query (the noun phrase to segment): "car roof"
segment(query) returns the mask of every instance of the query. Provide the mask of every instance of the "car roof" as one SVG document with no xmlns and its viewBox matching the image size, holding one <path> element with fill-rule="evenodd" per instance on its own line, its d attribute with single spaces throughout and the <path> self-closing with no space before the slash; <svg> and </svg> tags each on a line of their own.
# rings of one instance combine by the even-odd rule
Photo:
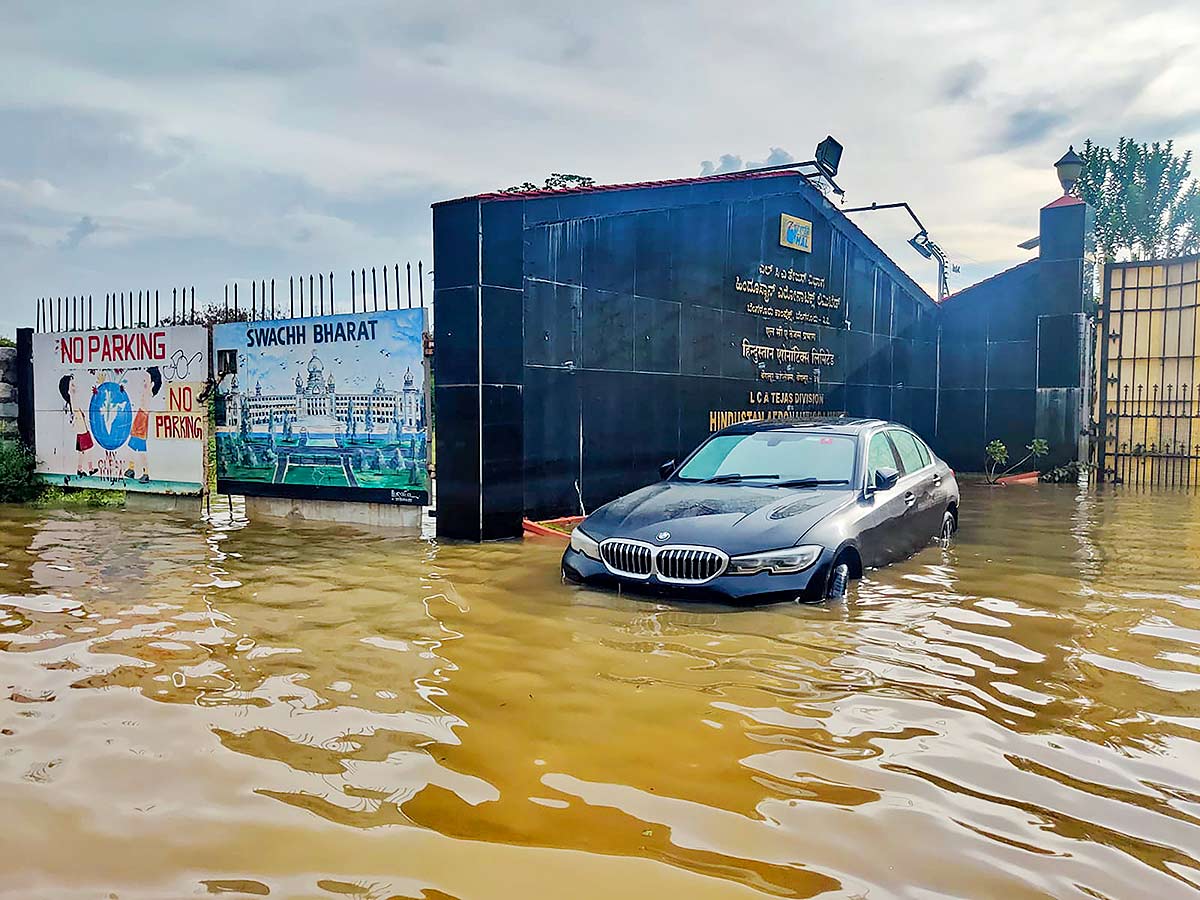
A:
<svg viewBox="0 0 1200 900">
<path fill-rule="evenodd" d="M 750 434 L 770 431 L 797 432 L 795 433 L 814 432 L 833 434 L 856 435 L 881 427 L 893 427 L 906 428 L 906 426 L 876 418 L 841 417 L 826 419 L 779 419 L 746 421 L 729 426 L 715 434 Z"/>
</svg>

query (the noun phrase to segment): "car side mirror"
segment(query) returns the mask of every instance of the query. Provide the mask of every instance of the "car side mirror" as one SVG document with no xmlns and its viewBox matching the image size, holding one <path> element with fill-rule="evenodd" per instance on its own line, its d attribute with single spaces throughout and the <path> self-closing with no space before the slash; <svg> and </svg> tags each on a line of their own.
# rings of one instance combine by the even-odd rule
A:
<svg viewBox="0 0 1200 900">
<path fill-rule="evenodd" d="M 896 485 L 900 477 L 900 473 L 897 469 L 890 467 L 882 467 L 876 471 L 874 483 L 874 491 L 882 491 L 890 489 Z"/>
<path fill-rule="evenodd" d="M 674 473 L 676 466 L 676 462 L 674 458 L 661 464 L 658 470 L 661 477 L 664 480 Z"/>
</svg>

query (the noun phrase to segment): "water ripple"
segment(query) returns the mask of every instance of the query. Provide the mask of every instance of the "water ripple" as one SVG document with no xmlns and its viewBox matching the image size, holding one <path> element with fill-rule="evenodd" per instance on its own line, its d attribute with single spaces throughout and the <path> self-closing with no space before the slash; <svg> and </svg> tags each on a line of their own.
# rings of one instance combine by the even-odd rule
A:
<svg viewBox="0 0 1200 900">
<path fill-rule="evenodd" d="M 1087 493 L 1050 486 L 966 492 L 960 540 L 870 574 L 844 604 L 737 609 L 673 606 L 562 586 L 557 577 L 557 541 L 475 546 L 397 540 L 328 526 L 249 523 L 236 503 L 200 523 L 165 515 L 0 508 L 0 793 L 12 818 L 0 895 L 425 897 L 818 896 L 1185 897 L 1200 889 L 1200 593 L 1195 564 L 1200 498 L 1186 495 Z"/>
</svg>

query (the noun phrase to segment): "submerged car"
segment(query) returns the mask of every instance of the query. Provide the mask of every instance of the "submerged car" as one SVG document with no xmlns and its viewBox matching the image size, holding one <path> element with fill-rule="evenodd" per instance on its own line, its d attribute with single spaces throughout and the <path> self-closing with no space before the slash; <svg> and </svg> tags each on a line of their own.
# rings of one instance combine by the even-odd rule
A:
<svg viewBox="0 0 1200 900">
<path fill-rule="evenodd" d="M 678 467 L 673 460 L 660 467 L 663 480 L 615 500 L 589 514 L 575 530 L 562 560 L 563 576 L 567 581 L 723 602 L 793 599 L 814 601 L 844 596 L 849 580 L 860 577 L 865 569 L 882 566 L 907 557 L 936 539 L 949 540 L 958 527 L 959 489 L 953 472 L 910 428 L 876 419 L 844 419 L 829 421 L 748 422 L 711 435 Z"/>
</svg>

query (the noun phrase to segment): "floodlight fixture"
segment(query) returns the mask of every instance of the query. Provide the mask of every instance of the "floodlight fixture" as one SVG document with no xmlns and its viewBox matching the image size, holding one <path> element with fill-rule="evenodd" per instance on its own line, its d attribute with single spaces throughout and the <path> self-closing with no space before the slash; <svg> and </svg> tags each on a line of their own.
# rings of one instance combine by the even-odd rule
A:
<svg viewBox="0 0 1200 900">
<path fill-rule="evenodd" d="M 925 258 L 928 259 L 933 259 L 933 253 L 929 245 L 929 238 L 927 233 L 922 231 L 908 241 L 909 245 Z"/>
<path fill-rule="evenodd" d="M 843 150 L 843 146 L 830 134 L 816 146 L 815 159 L 816 166 L 831 179 L 837 175 Z"/>
</svg>

